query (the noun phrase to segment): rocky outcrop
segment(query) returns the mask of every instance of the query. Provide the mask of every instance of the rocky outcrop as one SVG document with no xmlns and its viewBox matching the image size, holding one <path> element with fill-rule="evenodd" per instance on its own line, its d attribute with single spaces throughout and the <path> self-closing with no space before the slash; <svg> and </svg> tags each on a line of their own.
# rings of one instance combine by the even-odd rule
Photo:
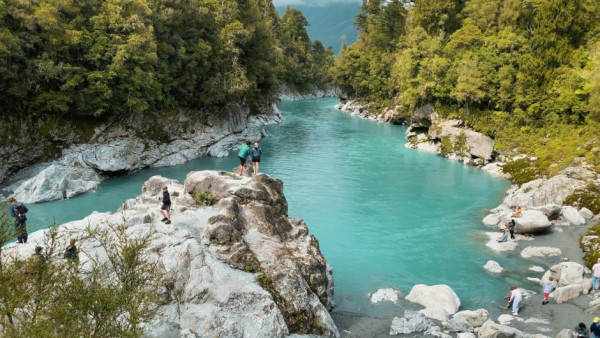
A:
<svg viewBox="0 0 600 338">
<path fill-rule="evenodd" d="M 278 92 L 277 96 L 278 100 L 283 101 L 293 101 L 302 100 L 323 98 L 328 97 L 336 97 L 340 94 L 340 90 L 338 87 L 320 88 L 314 86 L 310 89 L 305 91 L 301 91 L 293 90 L 285 86 L 280 86 Z"/>
<path fill-rule="evenodd" d="M 585 188 L 587 182 L 574 178 L 572 178 L 564 174 L 560 174 L 547 179 L 538 179 L 522 184 L 520 187 L 515 185 L 510 188 L 506 193 L 503 203 L 511 207 L 519 206 L 527 208 L 530 207 L 536 207 L 551 204 L 563 205 L 567 197 L 577 191 Z"/>
<path fill-rule="evenodd" d="M 470 310 L 466 310 L 457 312 L 453 317 L 463 317 L 468 321 L 471 326 L 475 327 L 479 327 L 483 325 L 489 318 L 489 312 L 484 309 L 479 309 L 474 311 Z"/>
<path fill-rule="evenodd" d="M 508 222 L 513 218 L 515 222 L 515 233 L 520 234 L 531 234 L 544 232 L 551 228 L 552 224 L 548 218 L 543 212 L 536 210 L 523 210 L 521 217 L 511 217 L 512 211 L 508 209 L 497 208 L 495 212 L 485 217 L 482 221 L 486 226 L 493 226 L 499 229 L 506 228 Z"/>
<path fill-rule="evenodd" d="M 288 218 L 282 182 L 262 174 L 249 178 L 221 172 L 204 171 L 189 173 L 184 184 L 161 177 L 153 177 L 144 184 L 141 196 L 128 201 L 115 213 L 94 213 L 82 220 L 68 223 L 58 228 L 64 239 L 79 238 L 81 251 L 85 253 L 80 256 L 82 267 L 89 263 L 90 257 L 102 258 L 101 247 L 86 237 L 86 228 L 103 228 L 117 224 L 125 224 L 127 233 L 133 236 L 155 232 L 147 249 L 147 255 L 159 268 L 169 282 L 165 297 L 167 301 L 160 305 L 156 319 L 147 325 L 147 336 L 152 337 L 179 336 L 192 332 L 212 337 L 219 336 L 280 337 L 295 333 L 338 337 L 339 333 L 328 311 L 333 307 L 333 282 L 332 271 L 320 251 L 318 242 L 301 219 Z M 160 222 L 159 205 L 160 191 L 166 185 L 172 196 L 173 223 L 169 225 Z M 43 242 L 44 230 L 30 234 L 30 241 L 24 245 L 11 244 L 4 248 L 9 254 L 29 256 L 35 246 Z"/>
<path fill-rule="evenodd" d="M 12 184 L 4 188 L 6 192 L 13 193 L 18 200 L 30 203 L 66 198 L 94 189 L 105 178 L 149 167 L 170 166 L 180 164 L 203 155 L 220 156 L 227 156 L 230 150 L 238 146 L 244 140 L 259 140 L 263 133 L 263 126 L 281 121 L 281 114 L 275 105 L 261 115 L 250 115 L 249 109 L 239 104 L 231 104 L 222 110 L 201 118 L 193 113 L 180 112 L 172 116 L 133 114 L 124 120 L 97 127 L 92 138 L 85 143 L 72 145 L 64 149 L 56 160 L 39 165 L 32 169 L 25 169 L 13 175 Z"/>
<path fill-rule="evenodd" d="M 484 269 L 492 273 L 498 274 L 503 272 L 504 269 L 500 265 L 498 262 L 490 260 L 483 266 Z"/>
<path fill-rule="evenodd" d="M 440 118 L 432 105 L 426 105 L 416 109 L 406 132 L 407 143 L 404 145 L 407 147 L 432 152 L 453 159 L 473 165 L 482 165 L 492 162 L 494 155 L 494 142 L 491 138 L 466 127 L 462 120 L 444 120 Z M 490 166 L 489 171 L 495 171 Z"/>
<path fill-rule="evenodd" d="M 406 297 L 408 301 L 419 304 L 425 307 L 421 312 L 427 317 L 442 321 L 446 321 L 459 310 L 461 304 L 460 300 L 454 291 L 447 285 L 441 284 L 439 285 L 429 286 L 422 284 L 416 284 Z"/>
<path fill-rule="evenodd" d="M 395 335 L 426 332 L 434 326 L 433 322 L 425 317 L 421 312 L 406 310 L 403 318 L 395 317 L 393 318 L 390 330 L 390 335 Z"/>
<path fill-rule="evenodd" d="M 344 111 L 352 116 L 364 119 L 394 124 L 403 124 L 405 121 L 405 117 L 398 113 L 396 109 L 388 109 L 379 114 L 374 114 L 368 110 L 367 106 L 355 100 L 342 100 L 337 106 L 338 109 Z"/>
</svg>

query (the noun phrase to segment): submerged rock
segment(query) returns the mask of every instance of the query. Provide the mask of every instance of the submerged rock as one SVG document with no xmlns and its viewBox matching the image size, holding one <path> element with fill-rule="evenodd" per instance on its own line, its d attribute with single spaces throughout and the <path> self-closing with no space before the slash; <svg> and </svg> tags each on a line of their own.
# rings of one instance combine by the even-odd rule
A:
<svg viewBox="0 0 600 338">
<path fill-rule="evenodd" d="M 94 213 L 82 220 L 68 223 L 58 227 L 66 242 L 69 238 L 80 238 L 80 251 L 88 253 L 80 257 L 82 267 L 91 264 L 89 256 L 105 257 L 100 246 L 92 240 L 86 238 L 86 227 L 102 229 L 111 225 L 125 224 L 128 234 L 134 236 L 155 232 L 146 251 L 149 259 L 155 262 L 171 285 L 154 321 L 147 324 L 147 337 L 180 336 L 193 332 L 208 336 L 278 337 L 298 333 L 338 337 L 339 333 L 328 311 L 333 308 L 333 281 L 332 272 L 320 251 L 317 239 L 309 233 L 307 226 L 302 220 L 288 218 L 282 182 L 265 175 L 258 175 L 253 178 L 241 178 L 235 175 L 213 171 L 190 172 L 184 185 L 158 176 L 153 177 L 144 184 L 142 195 L 125 203 L 117 213 Z M 173 224 L 168 225 L 160 222 L 159 205 L 160 190 L 166 185 L 172 193 Z M 8 253 L 28 257 L 44 238 L 45 230 L 30 234 L 30 241 L 23 245 L 10 244 L 5 249 Z M 210 201 L 200 200 L 198 196 L 213 196 Z"/>
<path fill-rule="evenodd" d="M 492 273 L 496 273 L 497 274 L 502 273 L 503 269 L 498 262 L 490 260 L 483 266 L 484 269 Z"/>
<path fill-rule="evenodd" d="M 419 304 L 425 307 L 426 309 L 419 311 L 428 317 L 442 321 L 447 321 L 451 315 L 455 314 L 459 310 L 461 302 L 455 292 L 447 285 L 441 284 L 439 285 L 429 286 L 422 284 L 416 284 L 406 297 L 408 301 Z"/>
<path fill-rule="evenodd" d="M 383 288 L 385 289 L 380 289 L 376 291 L 376 292 L 372 294 L 370 300 L 372 304 L 374 304 L 385 301 L 391 302 L 396 304 L 399 300 L 399 298 L 401 295 L 400 291 L 390 288 Z"/>
<path fill-rule="evenodd" d="M 522 250 L 521 255 L 523 258 L 542 257 L 553 257 L 562 255 L 562 251 L 558 248 L 544 246 L 542 247 L 528 247 Z"/>
</svg>

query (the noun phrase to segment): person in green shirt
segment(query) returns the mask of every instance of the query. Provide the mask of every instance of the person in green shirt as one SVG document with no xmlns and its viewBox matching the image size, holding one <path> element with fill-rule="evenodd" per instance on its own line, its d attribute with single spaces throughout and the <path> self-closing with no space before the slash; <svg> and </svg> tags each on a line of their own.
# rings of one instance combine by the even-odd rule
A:
<svg viewBox="0 0 600 338">
<path fill-rule="evenodd" d="M 239 174 L 240 176 L 243 175 L 243 171 L 245 166 L 247 165 L 248 159 L 251 153 L 251 148 L 252 142 L 248 141 L 244 144 L 243 144 L 239 152 L 238 153 L 238 157 L 240 161 L 240 165 Z"/>
</svg>

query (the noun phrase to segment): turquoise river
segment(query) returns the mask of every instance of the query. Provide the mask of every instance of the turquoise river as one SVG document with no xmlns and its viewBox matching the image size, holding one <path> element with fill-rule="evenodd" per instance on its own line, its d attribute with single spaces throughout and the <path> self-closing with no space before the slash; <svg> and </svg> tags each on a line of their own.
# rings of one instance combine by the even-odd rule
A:
<svg viewBox="0 0 600 338">
<path fill-rule="evenodd" d="M 322 251 L 334 269 L 336 309 L 371 315 L 381 315 L 394 309 L 369 305 L 367 294 L 383 287 L 399 288 L 406 295 L 414 284 L 448 284 L 457 292 L 465 308 L 498 308 L 511 282 L 523 282 L 519 274 L 526 268 L 517 259 L 510 256 L 498 256 L 485 248 L 481 221 L 487 210 L 499 204 L 509 183 L 477 169 L 427 153 L 405 148 L 405 127 L 357 119 L 334 108 L 339 100 L 331 98 L 281 103 L 285 122 L 267 128 L 271 135 L 262 141 L 263 157 L 261 171 L 283 180 L 291 216 L 304 217 L 312 233 L 318 238 Z M 102 183 L 97 191 L 68 200 L 32 205 L 30 209 L 30 231 L 52 222 L 61 223 L 82 218 L 94 211 L 114 211 L 126 200 L 139 194 L 144 181 L 152 175 L 161 175 L 183 181 L 189 171 L 209 169 L 230 170 L 237 164 L 237 158 L 234 153 L 226 158 L 202 158 L 174 167 L 146 169 L 130 175 L 111 179 Z M 491 258 L 514 272 L 499 278 L 488 274 L 481 268 Z"/>
</svg>

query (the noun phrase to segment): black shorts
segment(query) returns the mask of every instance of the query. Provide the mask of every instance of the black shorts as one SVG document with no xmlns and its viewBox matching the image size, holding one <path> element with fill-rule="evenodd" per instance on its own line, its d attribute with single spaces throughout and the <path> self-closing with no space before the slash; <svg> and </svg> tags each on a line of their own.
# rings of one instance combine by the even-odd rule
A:
<svg viewBox="0 0 600 338">
<path fill-rule="evenodd" d="M 246 159 L 241 157 L 238 157 L 240 161 L 240 165 L 243 166 L 246 164 Z"/>
<path fill-rule="evenodd" d="M 162 204 L 161 209 L 161 210 L 165 210 L 165 211 L 169 212 L 170 210 L 171 205 L 169 204 Z"/>
<path fill-rule="evenodd" d="M 253 157 L 252 160 L 252 162 L 255 162 L 260 163 L 260 157 Z"/>
</svg>

